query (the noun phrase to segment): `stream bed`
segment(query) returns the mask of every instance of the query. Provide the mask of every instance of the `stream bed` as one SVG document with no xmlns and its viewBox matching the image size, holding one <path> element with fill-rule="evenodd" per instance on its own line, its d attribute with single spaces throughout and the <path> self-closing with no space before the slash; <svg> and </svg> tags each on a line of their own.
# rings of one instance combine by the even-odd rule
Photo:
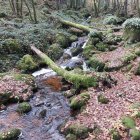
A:
<svg viewBox="0 0 140 140">
<path fill-rule="evenodd" d="M 0 131 L 7 129 L 13 128 L 17 128 L 21 129 L 22 133 L 19 138 L 19 140 L 65 140 L 65 137 L 61 134 L 59 132 L 59 127 L 69 119 L 72 119 L 71 115 L 71 111 L 68 102 L 67 98 L 63 96 L 62 91 L 57 91 L 53 90 L 51 86 L 44 83 L 44 80 L 52 76 L 56 76 L 56 73 L 51 70 L 52 69 L 46 68 L 42 68 L 42 69 L 32 74 L 35 78 L 36 84 L 38 88 L 38 90 L 30 100 L 29 103 L 30 103 L 32 107 L 32 111 L 26 114 L 20 115 L 16 112 L 16 111 L 18 104 L 12 104 L 8 106 L 6 110 L 0 112 Z M 87 70 L 87 67 L 82 56 L 81 56 L 78 51 L 78 55 L 72 56 L 71 51 L 72 48 L 80 47 L 84 47 L 86 40 L 86 38 L 79 38 L 79 40 L 71 44 L 71 45 L 68 49 L 64 50 L 64 54 L 67 54 L 66 53 L 71 56 L 65 61 L 62 56 L 59 61 L 58 64 L 63 68 L 70 67 L 74 67 L 80 64 L 82 66 L 83 70 Z"/>
</svg>

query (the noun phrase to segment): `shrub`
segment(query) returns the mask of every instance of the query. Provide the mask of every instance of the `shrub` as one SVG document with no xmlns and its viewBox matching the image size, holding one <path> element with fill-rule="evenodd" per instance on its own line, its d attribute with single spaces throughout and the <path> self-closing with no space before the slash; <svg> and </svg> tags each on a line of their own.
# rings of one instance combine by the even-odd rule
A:
<svg viewBox="0 0 140 140">
<path fill-rule="evenodd" d="M 108 16 L 104 19 L 103 23 L 106 24 L 110 24 L 108 25 L 112 24 L 115 25 L 121 23 L 123 21 L 119 18 L 120 17 L 114 16 L 110 15 L 112 16 Z"/>
</svg>

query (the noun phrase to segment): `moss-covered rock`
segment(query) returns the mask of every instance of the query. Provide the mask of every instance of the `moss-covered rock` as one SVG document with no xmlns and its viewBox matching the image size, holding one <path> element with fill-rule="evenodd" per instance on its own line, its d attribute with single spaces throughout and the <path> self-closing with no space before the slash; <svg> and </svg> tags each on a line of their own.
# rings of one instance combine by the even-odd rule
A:
<svg viewBox="0 0 140 140">
<path fill-rule="evenodd" d="M 82 47 L 75 47 L 71 49 L 71 52 L 73 56 L 77 56 L 78 54 L 82 53 L 83 49 Z"/>
<path fill-rule="evenodd" d="M 63 54 L 63 50 L 60 46 L 59 44 L 53 44 L 48 48 L 47 52 L 48 56 L 53 60 L 58 60 Z"/>
<path fill-rule="evenodd" d="M 76 135 L 72 134 L 69 134 L 66 136 L 66 140 L 77 140 L 77 139 Z"/>
<path fill-rule="evenodd" d="M 21 134 L 21 130 L 19 129 L 9 129 L 11 130 L 0 133 L 0 140 L 18 140 L 19 135 Z"/>
<path fill-rule="evenodd" d="M 132 138 L 132 140 L 140 140 L 140 131 L 134 128 L 135 129 L 130 129 L 130 135 Z"/>
<path fill-rule="evenodd" d="M 102 103 L 103 104 L 108 104 L 109 103 L 109 99 L 104 96 L 105 95 L 100 94 L 99 96 L 98 94 L 98 102 Z"/>
<path fill-rule="evenodd" d="M 119 17 L 110 15 L 111 16 L 107 16 L 104 20 L 103 23 L 105 24 L 112 25 L 110 24 L 115 25 L 121 23 L 122 23 L 121 17 L 120 19 Z"/>
<path fill-rule="evenodd" d="M 109 47 L 108 44 L 101 42 L 99 43 L 97 43 L 96 46 L 95 46 L 98 51 L 102 51 L 103 52 L 108 51 Z"/>
<path fill-rule="evenodd" d="M 66 134 L 72 134 L 76 136 L 78 138 L 83 139 L 88 137 L 89 128 L 86 127 L 86 126 L 79 124 L 71 124 L 71 126 L 70 124 L 66 130 Z"/>
<path fill-rule="evenodd" d="M 102 40 L 103 36 L 103 33 L 95 30 L 93 31 L 92 31 L 89 33 L 89 37 L 92 38 L 97 38 L 101 40 Z"/>
<path fill-rule="evenodd" d="M 128 64 L 129 63 L 133 60 L 136 59 L 137 55 L 132 53 L 130 54 L 126 54 L 128 55 L 124 56 L 123 61 L 124 64 Z"/>
<path fill-rule="evenodd" d="M 63 34 L 60 33 L 56 35 L 56 43 L 60 44 L 62 48 L 66 48 L 69 47 L 69 40 L 68 36 L 67 36 Z"/>
<path fill-rule="evenodd" d="M 73 42 L 78 40 L 78 37 L 75 35 L 71 35 L 73 36 L 70 36 L 69 40 L 70 38 L 70 42 Z"/>
<path fill-rule="evenodd" d="M 140 18 L 130 18 L 132 19 L 127 19 L 124 23 L 123 25 L 124 29 L 124 31 L 123 36 L 125 40 L 129 43 L 139 42 L 140 40 L 140 35 L 139 37 L 140 31 Z"/>
<path fill-rule="evenodd" d="M 20 113 L 26 113 L 30 112 L 32 108 L 30 104 L 27 102 L 22 102 L 24 103 L 20 103 L 18 106 L 16 111 Z"/>
<path fill-rule="evenodd" d="M 37 65 L 34 61 L 32 56 L 28 54 L 26 55 L 24 55 L 17 63 L 17 67 L 22 70 L 25 71 L 31 71 L 36 69 L 37 67 Z"/>
<path fill-rule="evenodd" d="M 88 65 L 95 70 L 101 72 L 104 70 L 105 65 L 106 64 L 100 61 L 96 58 L 94 56 L 90 58 L 88 62 Z"/>
<path fill-rule="evenodd" d="M 117 130 L 113 130 L 111 131 L 112 139 L 115 140 L 121 140 L 122 137 L 121 136 Z"/>
<path fill-rule="evenodd" d="M 72 99 L 70 105 L 71 108 L 75 110 L 80 109 L 83 107 L 90 98 L 90 97 L 89 93 L 81 93 L 81 94 L 73 98 Z"/>
<path fill-rule="evenodd" d="M 122 118 L 122 123 L 126 128 L 131 129 L 135 128 L 136 124 L 135 121 L 130 117 L 126 116 Z"/>
</svg>

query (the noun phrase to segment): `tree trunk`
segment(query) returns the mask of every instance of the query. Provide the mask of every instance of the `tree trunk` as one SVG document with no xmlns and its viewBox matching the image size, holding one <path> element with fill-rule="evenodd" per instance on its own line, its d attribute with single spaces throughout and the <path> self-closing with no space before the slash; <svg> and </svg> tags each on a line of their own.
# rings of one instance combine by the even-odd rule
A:
<svg viewBox="0 0 140 140">
<path fill-rule="evenodd" d="M 32 49 L 40 58 L 44 60 L 47 65 L 59 75 L 66 79 L 68 81 L 74 84 L 76 87 L 77 88 L 81 86 L 86 87 L 97 86 L 97 77 L 90 76 L 86 75 L 75 74 L 75 73 L 65 70 L 58 66 L 46 55 L 39 50 L 33 45 L 29 46 L 31 47 L 31 51 Z"/>
</svg>

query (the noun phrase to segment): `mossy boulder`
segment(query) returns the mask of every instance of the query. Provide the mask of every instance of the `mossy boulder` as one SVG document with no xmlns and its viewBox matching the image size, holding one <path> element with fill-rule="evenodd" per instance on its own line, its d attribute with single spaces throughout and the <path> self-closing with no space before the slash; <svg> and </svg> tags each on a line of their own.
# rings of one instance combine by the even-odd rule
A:
<svg viewBox="0 0 140 140">
<path fill-rule="evenodd" d="M 128 64 L 129 63 L 135 59 L 136 59 L 137 55 L 132 53 L 129 54 L 128 53 L 125 57 L 124 55 L 123 62 L 124 64 Z"/>
<path fill-rule="evenodd" d="M 71 35 L 73 36 L 70 36 L 69 40 L 70 38 L 70 42 L 73 42 L 78 40 L 78 37 L 75 35 Z"/>
<path fill-rule="evenodd" d="M 60 33 L 56 35 L 56 43 L 60 44 L 62 48 L 66 48 L 69 47 L 69 37 L 66 35 Z"/>
<path fill-rule="evenodd" d="M 104 70 L 105 65 L 106 64 L 100 61 L 95 57 L 94 56 L 90 58 L 88 62 L 88 65 L 93 69 L 96 71 L 101 72 Z"/>
<path fill-rule="evenodd" d="M 94 30 L 90 32 L 89 35 L 90 38 L 97 38 L 101 40 L 102 40 L 103 36 L 103 33 L 95 30 Z"/>
<path fill-rule="evenodd" d="M 32 71 L 36 69 L 37 67 L 37 65 L 34 61 L 33 57 L 31 55 L 27 54 L 28 55 L 24 55 L 17 63 L 17 67 L 22 70 L 25 71 Z"/>
<path fill-rule="evenodd" d="M 66 130 L 66 134 L 72 134 L 76 136 L 77 138 L 84 139 L 88 137 L 88 132 L 90 131 L 89 128 L 83 125 L 79 124 L 72 124 L 68 126 Z"/>
<path fill-rule="evenodd" d="M 134 119 L 128 116 L 126 116 L 122 118 L 122 123 L 126 128 L 131 129 L 135 128 L 136 124 L 134 120 L 132 120 Z"/>
<path fill-rule="evenodd" d="M 19 135 L 21 134 L 21 130 L 19 129 L 9 129 L 11 130 L 0 133 L 0 140 L 18 140 Z"/>
<path fill-rule="evenodd" d="M 130 135 L 132 139 L 133 140 L 140 140 L 140 131 L 135 128 L 134 129 L 130 129 Z"/>
<path fill-rule="evenodd" d="M 123 36 L 125 40 L 129 43 L 133 43 L 138 42 L 140 41 L 140 35 L 139 37 L 140 31 L 140 18 L 130 18 L 132 19 L 128 19 L 123 23 L 124 31 Z"/>
<path fill-rule="evenodd" d="M 32 108 L 30 104 L 27 102 L 23 102 L 22 104 L 21 102 L 18 106 L 16 111 L 19 113 L 26 113 L 30 112 Z"/>
<path fill-rule="evenodd" d="M 101 43 L 97 43 L 96 46 L 95 46 L 98 51 L 100 51 L 104 52 L 109 50 L 109 47 L 107 43 L 99 42 Z"/>
<path fill-rule="evenodd" d="M 47 53 L 49 57 L 53 60 L 58 60 L 63 54 L 63 50 L 60 46 L 60 45 L 56 43 L 54 44 L 53 44 L 48 48 Z"/>
<path fill-rule="evenodd" d="M 86 93 L 81 93 L 81 94 L 75 97 L 73 97 L 70 103 L 70 105 L 71 109 L 78 110 L 76 109 L 81 109 L 87 102 L 90 98 L 90 97 L 89 93 L 88 93 L 84 92 Z"/>
<path fill-rule="evenodd" d="M 109 99 L 104 96 L 105 95 L 100 94 L 99 96 L 98 94 L 98 102 L 102 103 L 103 104 L 108 104 L 109 103 Z"/>
<path fill-rule="evenodd" d="M 116 16 L 115 16 L 109 15 L 111 16 L 107 16 L 103 21 L 104 24 L 112 25 L 110 24 L 115 25 L 116 25 L 120 23 L 122 23 L 122 19 Z"/>
</svg>

